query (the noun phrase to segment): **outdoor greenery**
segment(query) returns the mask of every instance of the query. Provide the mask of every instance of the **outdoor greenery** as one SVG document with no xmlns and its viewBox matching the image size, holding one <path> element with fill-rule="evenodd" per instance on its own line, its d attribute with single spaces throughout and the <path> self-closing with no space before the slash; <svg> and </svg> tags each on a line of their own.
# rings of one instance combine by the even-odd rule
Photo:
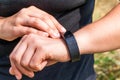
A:
<svg viewBox="0 0 120 80">
<path fill-rule="evenodd" d="M 120 50 L 114 50 L 116 51 L 111 51 L 107 52 L 100 54 L 102 53 L 95 54 L 95 65 L 94 65 L 97 75 L 97 80 L 120 80 Z M 119 3 L 119 0 L 96 0 L 95 8 L 93 18 L 94 21 L 99 19 L 105 15 L 107 13 L 116 5 Z"/>
</svg>

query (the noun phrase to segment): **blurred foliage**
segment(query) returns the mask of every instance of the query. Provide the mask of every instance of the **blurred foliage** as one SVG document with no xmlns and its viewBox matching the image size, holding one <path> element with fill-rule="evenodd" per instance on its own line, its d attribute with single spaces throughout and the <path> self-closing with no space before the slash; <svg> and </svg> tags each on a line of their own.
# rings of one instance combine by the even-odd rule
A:
<svg viewBox="0 0 120 80">
<path fill-rule="evenodd" d="M 100 54 L 102 53 L 95 54 L 95 65 L 94 65 L 97 75 L 97 80 L 120 80 L 120 50 L 114 50 L 116 51 L 111 51 L 107 52 Z M 96 0 L 94 12 L 93 19 L 95 21 L 106 15 L 109 11 L 119 3 L 119 0 Z"/>
<path fill-rule="evenodd" d="M 97 80 L 120 80 L 120 51 L 119 50 L 115 50 L 115 51 L 106 52 L 101 54 L 101 53 L 96 54 L 95 57 L 95 65 L 94 66 L 97 73 Z"/>
<path fill-rule="evenodd" d="M 96 1 L 95 6 L 93 18 L 94 21 L 99 19 L 105 15 L 107 13 L 114 7 L 115 7 L 115 4 L 116 6 L 119 2 L 119 0 L 94 0 Z"/>
</svg>

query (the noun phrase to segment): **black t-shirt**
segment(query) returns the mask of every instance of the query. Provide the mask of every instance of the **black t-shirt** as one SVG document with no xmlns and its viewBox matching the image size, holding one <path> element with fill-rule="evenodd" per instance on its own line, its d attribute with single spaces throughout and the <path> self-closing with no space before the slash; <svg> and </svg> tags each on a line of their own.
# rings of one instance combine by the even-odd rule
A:
<svg viewBox="0 0 120 80">
<path fill-rule="evenodd" d="M 94 0 L 0 0 L 0 16 L 4 16 L 7 17 L 12 15 L 19 11 L 20 9 L 33 5 L 47 12 L 55 17 L 66 29 L 71 31 L 74 32 L 84 26 L 88 24 L 92 21 L 92 14 L 94 6 Z M 82 55 L 80 61 L 72 63 L 70 62 L 60 63 L 47 67 L 41 71 L 36 73 L 34 78 L 33 79 L 27 78 L 29 77 L 24 76 L 22 80 L 95 80 L 95 73 L 93 68 L 94 60 L 92 53 L 87 55 Z M 9 67 L 10 66 L 9 59 L 9 55 L 17 43 L 19 42 L 20 38 L 17 39 L 11 42 L 3 41 L 5 40 L 0 40 L 0 79 L 9 80 L 15 80 L 15 78 L 8 73 Z M 86 47 L 88 47 L 87 45 Z"/>
</svg>

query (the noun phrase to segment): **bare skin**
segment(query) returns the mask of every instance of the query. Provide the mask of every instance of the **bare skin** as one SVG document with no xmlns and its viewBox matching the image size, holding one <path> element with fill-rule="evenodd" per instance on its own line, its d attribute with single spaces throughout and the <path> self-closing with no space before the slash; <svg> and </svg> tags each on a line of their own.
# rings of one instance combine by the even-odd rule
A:
<svg viewBox="0 0 120 80">
<path fill-rule="evenodd" d="M 34 76 L 34 72 L 33 74 L 32 71 L 37 72 L 37 71 L 41 71 L 44 67 L 49 65 L 54 64 L 59 61 L 60 62 L 68 61 L 69 59 L 66 46 L 65 45 L 63 40 L 61 39 L 56 39 L 45 37 L 40 36 L 35 34 L 28 34 L 30 35 L 25 35 L 22 39 L 18 44 L 11 54 L 10 56 L 11 66 L 17 78 L 17 79 L 21 79 L 22 77 L 21 73 L 27 76 L 32 77 Z M 31 44 L 31 42 L 33 43 L 34 41 L 34 44 Z M 67 54 L 62 54 L 63 52 Z M 16 52 L 19 51 L 21 52 Z M 57 51 L 56 49 L 57 47 Z M 64 52 L 65 51 L 67 52 Z"/>
<path fill-rule="evenodd" d="M 70 60 L 70 58 L 68 52 L 68 51 L 64 42 L 61 38 L 55 39 L 46 37 L 42 37 L 36 34 L 28 34 L 30 35 L 25 35 L 15 48 L 11 54 L 10 57 L 11 65 L 11 69 L 13 69 L 15 74 L 17 77 L 17 79 L 21 79 L 22 77 L 21 73 L 30 77 L 34 77 L 34 73 L 30 74 L 30 71 L 36 72 L 37 71 L 41 71 L 45 66 L 54 64 L 57 62 L 66 62 Z M 112 50 L 120 48 L 120 21 L 119 23 L 120 17 L 120 5 L 119 5 L 116 7 L 109 13 L 104 17 L 98 21 L 94 22 L 95 23 L 90 24 L 74 33 L 75 37 L 77 41 L 80 52 L 81 55 L 86 54 L 91 54 L 97 52 L 102 52 L 110 50 Z M 34 44 L 31 44 L 31 42 L 34 42 Z M 27 61 L 26 59 L 27 57 Z"/>
<path fill-rule="evenodd" d="M 0 39 L 2 39 L 8 41 L 12 41 L 19 37 L 23 37 L 22 36 L 27 34 L 27 35 L 31 33 L 38 34 L 36 35 L 42 36 L 54 38 L 60 38 L 60 34 L 65 32 L 66 30 L 53 16 L 33 6 L 30 6 L 30 7 L 22 9 L 17 13 L 12 16 L 8 17 L 0 17 Z M 16 74 L 12 72 L 12 68 L 11 70 L 11 74 Z M 32 71 L 31 72 L 32 74 Z"/>
<path fill-rule="evenodd" d="M 64 33 L 65 32 L 65 28 L 62 27 L 62 25 L 60 25 L 56 19 L 51 15 L 33 6 L 30 7 L 26 8 L 25 8 L 21 10 L 17 13 L 12 16 L 8 17 L 0 17 L 0 39 L 5 39 L 3 40 L 11 41 L 26 34 L 33 33 L 41 34 L 42 35 L 49 36 L 53 38 L 58 38 L 60 37 L 60 33 Z"/>
</svg>

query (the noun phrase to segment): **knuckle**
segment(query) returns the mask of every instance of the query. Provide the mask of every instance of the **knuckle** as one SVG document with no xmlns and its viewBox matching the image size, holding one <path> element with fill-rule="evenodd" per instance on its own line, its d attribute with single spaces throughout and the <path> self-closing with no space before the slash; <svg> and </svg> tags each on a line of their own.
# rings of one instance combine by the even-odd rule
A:
<svg viewBox="0 0 120 80">
<path fill-rule="evenodd" d="M 28 38 L 32 40 L 34 39 L 34 33 L 33 35 L 32 33 L 28 35 Z"/>
<path fill-rule="evenodd" d="M 12 55 L 11 55 L 8 57 L 12 60 L 14 60 L 16 58 Z"/>
<path fill-rule="evenodd" d="M 34 61 L 36 60 L 34 58 L 30 63 L 29 65 L 30 67 L 36 69 L 34 70 L 39 70 L 38 66 L 39 66 L 38 62 Z"/>
<path fill-rule="evenodd" d="M 49 15 L 49 18 L 53 21 L 55 25 L 59 25 L 58 21 L 51 15 Z"/>
<path fill-rule="evenodd" d="M 54 23 L 54 24 L 58 21 L 51 15 L 49 15 L 49 17 Z"/>
<path fill-rule="evenodd" d="M 45 22 L 48 22 L 49 18 L 45 15 L 44 14 L 42 18 L 41 16 L 41 20 Z"/>
<path fill-rule="evenodd" d="M 20 10 L 18 16 L 20 16 L 24 15 L 28 12 L 27 9 L 28 8 L 24 8 Z"/>
<path fill-rule="evenodd" d="M 31 62 L 30 62 L 29 66 L 32 68 L 36 68 L 36 65 L 34 61 L 33 61 Z"/>
<path fill-rule="evenodd" d="M 9 57 L 10 61 L 11 60 L 13 59 L 13 55 L 11 54 Z"/>
<path fill-rule="evenodd" d="M 15 62 L 18 62 L 18 58 L 15 54 L 14 56 L 10 56 L 10 59 Z"/>
<path fill-rule="evenodd" d="M 32 21 L 32 23 L 38 25 L 39 23 L 39 19 L 37 18 L 33 18 Z"/>
<path fill-rule="evenodd" d="M 28 41 L 29 41 L 35 44 L 36 43 L 36 39 L 35 34 L 32 34 L 32 33 L 28 35 Z"/>
<path fill-rule="evenodd" d="M 23 21 L 23 19 L 27 19 L 27 16 L 26 16 L 28 12 L 29 11 L 25 11 L 28 9 L 23 8 L 25 9 L 21 9 L 17 15 L 15 16 L 16 18 L 15 19 L 15 23 L 17 23 Z"/>
<path fill-rule="evenodd" d="M 49 15 L 50 20 L 51 19 L 56 19 L 51 15 Z"/>
<path fill-rule="evenodd" d="M 27 8 L 22 8 L 19 12 L 19 13 L 24 14 L 27 10 Z"/>
<path fill-rule="evenodd" d="M 20 61 L 22 62 L 20 64 L 25 67 L 28 67 L 28 63 L 24 61 Z"/>
<path fill-rule="evenodd" d="M 48 27 L 46 27 L 46 31 L 49 33 L 51 33 L 51 29 L 48 25 Z"/>
<path fill-rule="evenodd" d="M 31 9 L 37 8 L 36 7 L 32 5 L 33 6 L 28 7 Z"/>
<path fill-rule="evenodd" d="M 21 17 L 17 16 L 15 20 L 15 24 L 17 24 L 21 21 Z"/>
</svg>

